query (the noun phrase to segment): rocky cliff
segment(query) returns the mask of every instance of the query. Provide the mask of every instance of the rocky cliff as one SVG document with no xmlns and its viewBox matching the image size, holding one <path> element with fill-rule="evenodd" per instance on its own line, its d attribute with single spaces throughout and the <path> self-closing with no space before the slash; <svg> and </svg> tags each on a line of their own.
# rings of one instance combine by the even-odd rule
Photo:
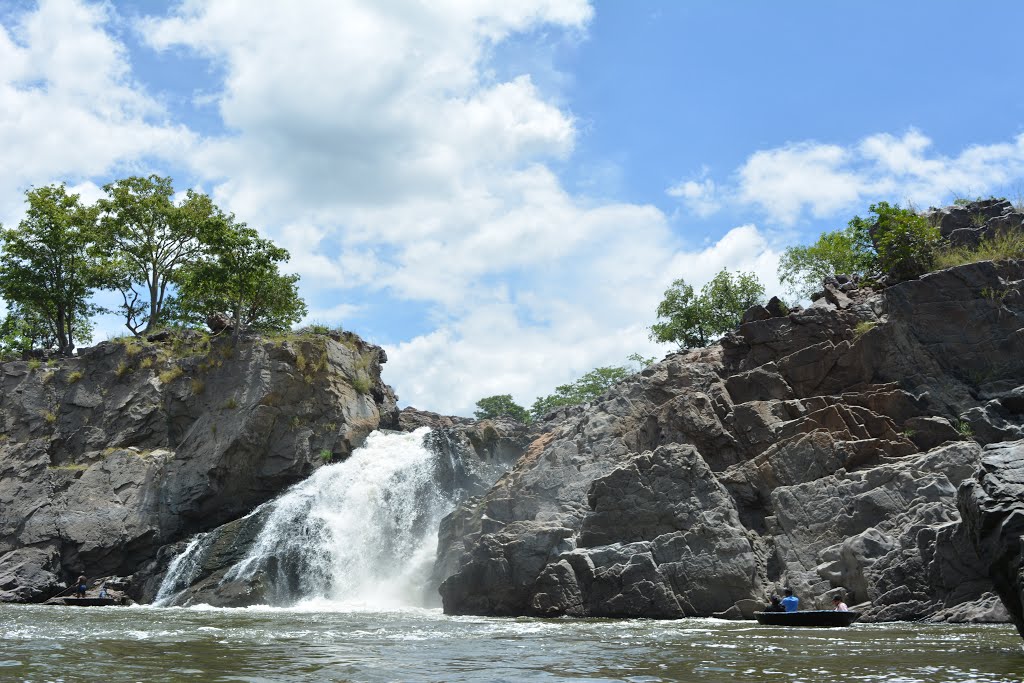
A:
<svg viewBox="0 0 1024 683">
<path fill-rule="evenodd" d="M 312 472 L 320 463 L 344 457 L 378 426 L 398 426 L 394 394 L 380 379 L 380 365 L 387 360 L 382 350 L 347 334 L 294 334 L 276 339 L 244 338 L 238 342 L 188 333 L 151 343 L 132 340 L 106 342 L 82 351 L 79 357 L 48 363 L 32 360 L 0 364 L 0 601 L 37 601 L 59 592 L 67 581 L 82 572 L 92 576 L 131 573 L 154 556 L 161 546 L 238 518 Z"/>
<path fill-rule="evenodd" d="M 615 387 L 596 402 L 550 416 L 523 458 L 489 492 L 462 505 L 442 525 L 440 556 L 448 559 L 451 573 L 440 587 L 446 612 L 456 614 L 621 616 L 748 616 L 772 592 L 791 585 L 807 607 L 825 607 L 836 590 L 863 606 L 867 619 L 1008 620 L 985 562 L 979 559 L 970 530 L 960 523 L 956 487 L 977 472 L 985 446 L 1024 437 L 1024 262 L 983 262 L 938 272 L 877 291 L 834 280 L 806 310 L 786 311 L 778 302 L 748 311 L 740 328 L 711 347 L 674 354 Z"/>
</svg>

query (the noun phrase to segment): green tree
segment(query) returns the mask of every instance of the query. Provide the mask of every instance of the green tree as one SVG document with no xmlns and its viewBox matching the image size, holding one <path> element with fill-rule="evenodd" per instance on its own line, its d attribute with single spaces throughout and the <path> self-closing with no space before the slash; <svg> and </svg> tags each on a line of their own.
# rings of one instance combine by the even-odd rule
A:
<svg viewBox="0 0 1024 683">
<path fill-rule="evenodd" d="M 883 201 L 869 206 L 872 215 L 866 218 L 855 216 L 843 230 L 823 233 L 813 245 L 787 248 L 781 258 L 778 272 L 780 280 L 798 297 L 807 298 L 820 289 L 825 278 L 839 274 L 858 275 L 872 279 L 884 273 L 898 280 L 910 279 L 929 271 L 934 265 L 941 237 L 938 229 L 913 211 Z"/>
<path fill-rule="evenodd" d="M 869 232 L 874 244 L 879 270 L 898 280 L 911 279 L 929 271 L 934 265 L 941 236 L 938 228 L 929 224 L 928 220 L 912 211 L 883 201 L 868 207 L 875 217 L 866 219 L 856 216 L 850 222 L 851 228 Z"/>
<path fill-rule="evenodd" d="M 583 404 L 599 397 L 613 385 L 632 374 L 627 368 L 619 366 L 607 366 L 595 368 L 578 379 L 574 382 L 556 387 L 555 393 L 545 397 L 538 398 L 531 407 L 530 412 L 533 417 L 538 419 L 558 408 L 563 406 Z"/>
<path fill-rule="evenodd" d="M 723 269 L 696 294 L 691 286 L 682 279 L 676 279 L 665 293 L 665 297 L 658 307 L 657 314 L 659 321 L 652 325 L 650 337 L 655 341 L 677 343 L 682 349 L 704 346 L 716 337 L 738 326 L 743 313 L 752 306 L 762 302 L 764 297 L 764 288 L 753 273 L 738 272 L 732 274 Z"/>
<path fill-rule="evenodd" d="M 799 299 L 808 299 L 821 288 L 826 278 L 841 274 L 852 276 L 868 276 L 875 268 L 875 255 L 869 232 L 863 224 L 851 222 L 844 230 L 822 233 L 816 242 L 807 246 L 788 247 L 780 259 L 778 270 L 779 279 Z"/>
<path fill-rule="evenodd" d="M 79 336 L 87 328 L 89 316 L 100 309 L 89 302 L 92 292 L 100 283 L 100 273 L 93 252 L 97 236 L 95 207 L 83 206 L 78 195 L 68 193 L 64 184 L 31 189 L 25 193 L 28 206 L 25 217 L 16 229 L 0 229 L 0 294 L 24 320 L 19 334 L 24 344 L 28 339 L 34 343 L 51 337 L 61 355 L 70 355 Z M 41 334 L 42 325 L 46 328 L 48 337 Z"/>
<path fill-rule="evenodd" d="M 654 323 L 651 327 L 651 339 L 661 342 L 677 342 L 683 349 L 706 345 L 711 335 L 708 317 L 704 308 L 705 302 L 703 298 L 695 293 L 693 287 L 680 278 L 674 281 L 665 292 L 665 297 L 657 309 L 657 317 L 662 321 Z"/>
<path fill-rule="evenodd" d="M 514 402 L 510 394 L 503 394 L 483 398 L 476 402 L 477 409 L 473 415 L 478 419 L 488 419 L 500 417 L 508 417 L 523 423 L 529 423 L 530 415 L 527 410 Z"/>
<path fill-rule="evenodd" d="M 169 285 L 176 284 L 177 275 L 183 266 L 202 257 L 206 250 L 206 243 L 213 241 L 229 221 L 207 195 L 190 191 L 178 205 L 173 202 L 174 189 L 170 178 L 151 175 L 147 177 L 132 176 L 104 186 L 107 197 L 97 202 L 102 214 L 101 223 L 104 240 L 101 249 L 105 257 L 105 278 L 108 287 L 120 291 L 124 302 L 119 308 L 126 320 L 126 327 L 136 335 L 148 332 L 162 323 Z"/>
<path fill-rule="evenodd" d="M 287 330 L 307 313 L 306 305 L 297 291 L 298 275 L 281 274 L 278 264 L 289 260 L 289 253 L 269 240 L 261 238 L 255 229 L 232 223 L 210 243 L 208 256 L 181 269 L 178 275 L 178 288 L 173 307 L 175 317 L 182 322 L 201 325 L 213 314 L 224 314 L 230 318 L 235 338 L 244 330 L 276 331 Z"/>
<path fill-rule="evenodd" d="M 0 324 L 0 358 L 15 354 L 22 354 L 37 349 L 52 350 L 58 348 L 58 340 L 52 328 L 43 317 L 31 309 L 24 309 L 14 303 L 9 303 L 7 315 Z M 79 340 L 91 338 L 93 328 L 90 319 L 78 316 L 74 321 L 73 338 Z"/>
</svg>

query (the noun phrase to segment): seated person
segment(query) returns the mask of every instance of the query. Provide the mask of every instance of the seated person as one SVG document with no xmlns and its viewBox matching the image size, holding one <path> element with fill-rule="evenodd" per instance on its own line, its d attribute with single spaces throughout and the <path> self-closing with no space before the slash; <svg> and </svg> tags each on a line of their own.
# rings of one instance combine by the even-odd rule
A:
<svg viewBox="0 0 1024 683">
<path fill-rule="evenodd" d="M 767 606 L 764 611 L 767 612 L 786 612 L 785 608 L 781 605 L 780 598 L 776 595 L 772 595 L 770 599 L 770 605 Z"/>
<path fill-rule="evenodd" d="M 844 612 L 849 611 L 849 608 L 839 595 L 835 595 L 832 599 L 834 607 L 834 611 L 842 611 Z"/>
<path fill-rule="evenodd" d="M 782 606 L 784 607 L 786 612 L 794 612 L 798 611 L 799 600 L 800 599 L 793 595 L 793 591 L 787 587 L 784 592 L 785 596 L 781 601 Z"/>
</svg>

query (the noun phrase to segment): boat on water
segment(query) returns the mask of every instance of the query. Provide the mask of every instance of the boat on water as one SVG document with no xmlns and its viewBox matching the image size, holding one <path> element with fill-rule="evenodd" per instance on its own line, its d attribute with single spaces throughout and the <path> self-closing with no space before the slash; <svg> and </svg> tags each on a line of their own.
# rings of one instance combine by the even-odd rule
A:
<svg viewBox="0 0 1024 683">
<path fill-rule="evenodd" d="M 759 624 L 778 626 L 807 627 L 844 627 L 849 626 L 860 617 L 860 613 L 851 611 L 817 610 L 808 610 L 793 612 L 755 612 L 754 615 Z"/>
<path fill-rule="evenodd" d="M 102 598 L 98 597 L 64 597 L 62 599 L 65 605 L 74 606 L 90 607 L 97 606 L 111 606 L 124 604 L 123 600 L 109 597 Z"/>
</svg>

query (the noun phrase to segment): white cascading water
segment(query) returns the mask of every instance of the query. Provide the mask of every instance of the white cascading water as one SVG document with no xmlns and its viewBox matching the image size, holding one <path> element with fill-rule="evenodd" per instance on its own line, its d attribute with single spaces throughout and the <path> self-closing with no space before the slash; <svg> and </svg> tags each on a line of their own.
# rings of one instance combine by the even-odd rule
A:
<svg viewBox="0 0 1024 683">
<path fill-rule="evenodd" d="M 192 537 L 184 550 L 172 560 L 168 567 L 165 577 L 154 599 L 154 604 L 161 607 L 174 597 L 177 593 L 190 585 L 198 573 L 200 568 L 201 552 L 205 542 L 212 535 L 201 533 Z"/>
<path fill-rule="evenodd" d="M 267 598 L 276 605 L 329 601 L 341 607 L 378 609 L 408 606 L 432 606 L 438 599 L 427 594 L 427 580 L 435 557 L 439 522 L 454 507 L 454 495 L 437 484 L 440 457 L 422 443 L 430 428 L 421 428 L 411 433 L 374 433 L 345 462 L 325 466 L 266 505 L 267 519 L 246 557 L 229 570 L 222 582 L 245 581 L 262 572 L 261 580 L 269 587 Z M 187 557 L 202 549 L 202 541 L 196 538 L 169 569 L 160 592 L 164 598 L 191 582 L 184 576 L 194 562 Z"/>
</svg>

